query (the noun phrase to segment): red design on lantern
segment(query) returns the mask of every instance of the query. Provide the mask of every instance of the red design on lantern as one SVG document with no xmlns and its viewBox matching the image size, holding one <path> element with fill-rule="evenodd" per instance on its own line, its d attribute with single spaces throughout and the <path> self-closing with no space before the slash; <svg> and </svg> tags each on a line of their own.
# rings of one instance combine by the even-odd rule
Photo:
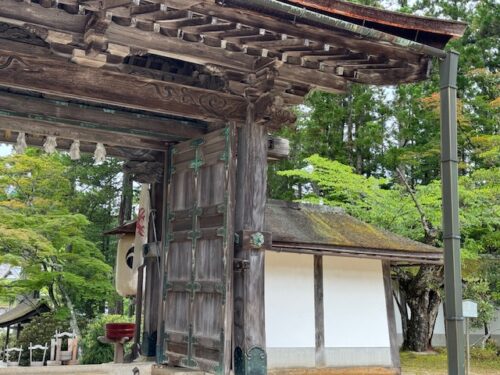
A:
<svg viewBox="0 0 500 375">
<path fill-rule="evenodd" d="M 146 218 L 145 209 L 140 207 L 136 224 L 136 234 L 137 232 L 140 236 L 144 236 L 145 234 L 145 220 Z"/>
</svg>

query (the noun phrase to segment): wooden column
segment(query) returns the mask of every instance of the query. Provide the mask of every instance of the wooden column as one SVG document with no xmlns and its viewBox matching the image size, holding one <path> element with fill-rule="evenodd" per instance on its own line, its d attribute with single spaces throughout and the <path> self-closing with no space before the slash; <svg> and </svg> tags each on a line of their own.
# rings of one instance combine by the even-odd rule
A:
<svg viewBox="0 0 500 375">
<path fill-rule="evenodd" d="M 160 248 L 156 247 L 150 249 L 144 260 L 145 268 L 145 286 L 143 300 L 144 298 L 144 327 L 142 337 L 142 355 L 148 357 L 154 357 L 156 354 L 156 347 L 158 332 L 158 318 L 159 300 L 160 296 L 158 292 L 160 285 L 160 261 L 159 254 Z M 161 240 L 162 233 L 163 197 L 164 183 L 152 183 L 151 192 L 151 208 L 154 213 L 155 222 L 150 221 L 148 240 L 149 244 Z"/>
<path fill-rule="evenodd" d="M 4 345 L 3 349 L 5 354 L 5 349 L 9 346 L 10 334 L 10 326 L 11 325 L 7 326 L 6 336 Z"/>
<path fill-rule="evenodd" d="M 400 361 L 399 347 L 397 340 L 397 331 L 396 326 L 394 304 L 392 283 L 391 276 L 391 266 L 389 261 L 382 261 L 383 272 L 383 276 L 385 293 L 387 317 L 389 333 L 390 342 L 391 356 L 392 366 L 400 371 L 401 366 Z"/>
<path fill-rule="evenodd" d="M 314 285 L 315 329 L 316 351 L 315 363 L 317 368 L 326 367 L 325 346 L 325 341 L 324 306 L 323 272 L 323 256 L 315 255 L 314 258 Z"/>
<path fill-rule="evenodd" d="M 259 375 L 267 373 L 267 363 L 265 325 L 264 279 L 265 253 L 263 247 L 242 245 L 236 246 L 235 255 L 235 261 L 244 261 L 245 267 L 239 272 L 235 272 L 234 283 L 234 367 L 236 375 Z M 268 140 L 266 127 L 255 122 L 255 103 L 248 103 L 246 123 L 239 131 L 238 140 L 237 174 L 235 232 L 241 234 L 244 230 L 254 243 L 263 243 L 264 219 L 267 189 L 267 148 Z"/>
</svg>

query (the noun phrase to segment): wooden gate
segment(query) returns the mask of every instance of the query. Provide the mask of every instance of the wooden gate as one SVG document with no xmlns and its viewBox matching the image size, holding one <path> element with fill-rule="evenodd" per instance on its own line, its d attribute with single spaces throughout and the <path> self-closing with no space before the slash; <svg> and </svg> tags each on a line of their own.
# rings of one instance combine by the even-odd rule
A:
<svg viewBox="0 0 500 375">
<path fill-rule="evenodd" d="M 234 232 L 233 224 L 235 167 L 234 143 L 236 130 L 231 126 L 200 138 L 179 144 L 171 148 L 169 157 L 166 219 L 165 264 L 163 284 L 164 318 L 160 346 L 161 362 L 183 367 L 202 370 L 222 375 L 229 373 L 231 358 L 231 344 L 233 305 L 232 300 L 232 279 Z"/>
</svg>

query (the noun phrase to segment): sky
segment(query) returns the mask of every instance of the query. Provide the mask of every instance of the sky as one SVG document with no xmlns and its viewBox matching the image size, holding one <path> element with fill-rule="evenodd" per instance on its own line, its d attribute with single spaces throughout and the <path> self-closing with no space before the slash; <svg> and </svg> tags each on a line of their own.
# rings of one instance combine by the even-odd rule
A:
<svg viewBox="0 0 500 375">
<path fill-rule="evenodd" d="M 13 146 L 0 143 L 0 157 L 6 156 L 12 153 L 12 147 Z"/>
</svg>

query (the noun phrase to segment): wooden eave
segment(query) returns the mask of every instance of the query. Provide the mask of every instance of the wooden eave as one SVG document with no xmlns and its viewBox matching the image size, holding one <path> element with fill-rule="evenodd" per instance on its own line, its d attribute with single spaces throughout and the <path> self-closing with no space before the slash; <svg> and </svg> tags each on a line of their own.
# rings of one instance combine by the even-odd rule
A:
<svg viewBox="0 0 500 375">
<path fill-rule="evenodd" d="M 360 37 L 345 31 L 327 29 L 233 6 L 221 6 L 210 0 L 186 1 L 173 0 L 166 4 L 156 0 L 139 3 L 123 1 L 78 2 L 74 0 L 64 0 L 56 3 L 40 0 L 40 4 L 3 0 L 0 9 L 0 15 L 5 22 L 12 22 L 33 32 L 50 45 L 53 52 L 70 55 L 73 61 L 90 64 L 92 60 L 99 61 L 104 65 L 111 65 L 122 55 L 151 53 L 205 65 L 211 65 L 223 72 L 238 72 L 246 75 L 273 63 L 277 72 L 276 80 L 282 84 L 284 93 L 291 93 L 295 85 L 335 92 L 345 91 L 349 82 L 376 84 L 394 84 L 418 81 L 427 78 L 429 57 L 397 47 Z M 89 48 L 96 48 L 92 54 Z"/>
<path fill-rule="evenodd" d="M 371 27 L 383 31 L 387 30 L 383 25 L 392 27 L 395 34 L 400 33 L 405 34 L 405 30 L 411 30 L 430 33 L 436 36 L 442 36 L 448 39 L 462 37 L 468 24 L 458 21 L 446 20 L 401 13 L 368 6 L 340 0 L 290 0 L 282 2 L 300 5 L 313 10 L 319 11 L 336 16 L 342 16 L 351 22 L 367 25 L 367 21 Z"/>
<path fill-rule="evenodd" d="M 272 232 L 272 251 L 331 256 L 339 256 L 387 260 L 394 264 L 443 264 L 443 254 L 442 250 L 397 235 L 356 219 L 338 208 L 317 205 L 292 203 L 283 201 L 269 200 L 266 206 L 265 226 L 267 231 Z"/>
<path fill-rule="evenodd" d="M 255 103 L 256 122 L 265 122 L 271 130 L 295 122 L 295 116 L 286 107 L 302 103 L 306 94 L 314 89 L 338 93 L 347 91 L 351 82 L 381 85 L 420 81 L 429 77 L 431 57 L 417 51 L 386 43 L 348 31 L 313 24 L 300 19 L 292 20 L 284 16 L 257 11 L 213 0 L 57 0 L 34 0 L 28 1 L 0 0 L 0 129 L 5 131 L 0 140 L 12 142 L 13 135 L 22 132 L 30 134 L 29 144 L 42 145 L 44 136 L 54 135 L 63 140 L 59 144 L 66 149 L 72 139 L 80 139 L 83 150 L 91 150 L 96 141 L 105 143 L 114 155 L 133 154 L 136 150 L 163 151 L 167 144 L 199 136 L 228 122 L 244 124 L 249 100 Z M 378 20 L 395 19 L 401 24 L 408 16 L 352 6 L 365 21 L 369 12 Z M 450 37 L 443 31 L 455 23 L 435 21 L 437 33 L 433 42 L 443 46 Z M 412 27 L 394 31 L 396 37 L 413 27 L 425 34 L 424 20 L 410 17 Z"/>
<path fill-rule="evenodd" d="M 14 307 L 0 316 L 0 328 L 8 327 L 17 324 L 23 324 L 28 322 L 34 317 L 43 313 L 48 312 L 51 310 L 47 303 L 44 301 L 36 300 L 29 298 L 25 298 Z"/>
<path fill-rule="evenodd" d="M 350 247 L 328 244 L 319 244 L 303 243 L 283 241 L 273 241 L 271 251 L 280 252 L 305 254 L 327 256 L 337 256 L 358 258 L 373 259 L 389 261 L 393 264 L 412 265 L 420 265 L 424 264 L 443 265 L 443 253 L 433 253 L 413 251 L 409 252 L 403 252 L 395 250 L 388 250 L 373 248 L 362 248 Z"/>
</svg>

